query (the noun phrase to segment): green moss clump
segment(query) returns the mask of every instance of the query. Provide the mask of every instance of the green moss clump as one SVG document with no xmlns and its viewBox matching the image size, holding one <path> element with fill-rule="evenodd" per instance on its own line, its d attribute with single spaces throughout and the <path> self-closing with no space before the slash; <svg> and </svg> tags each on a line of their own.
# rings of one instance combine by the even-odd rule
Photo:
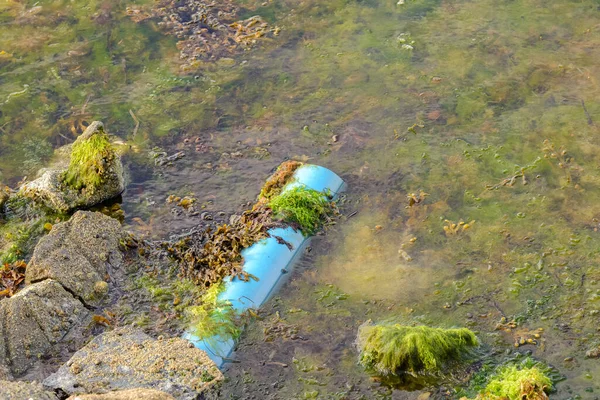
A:
<svg viewBox="0 0 600 400">
<path fill-rule="evenodd" d="M 172 302 L 173 297 L 173 293 L 172 288 L 166 287 L 161 285 L 161 281 L 156 277 L 148 275 L 143 275 L 136 279 L 135 283 L 138 288 L 143 288 L 149 293 L 153 300 L 163 303 L 167 303 Z"/>
<path fill-rule="evenodd" d="M 489 382 L 481 394 L 476 398 L 482 400 L 498 400 L 502 399 L 515 400 L 527 399 L 530 400 L 537 400 L 548 399 L 547 391 L 552 390 L 552 381 L 546 374 L 536 367 L 518 369 L 515 365 L 501 368 L 498 373 Z"/>
<path fill-rule="evenodd" d="M 199 338 L 206 340 L 210 340 L 213 336 L 218 335 L 220 340 L 224 338 L 237 339 L 241 333 L 240 325 L 237 322 L 238 318 L 230 302 L 220 301 L 217 296 L 224 290 L 224 285 L 220 283 L 211 286 L 201 298 L 200 305 L 188 307 L 185 312 L 191 323 L 191 330 L 193 334 Z"/>
<path fill-rule="evenodd" d="M 304 235 L 313 235 L 318 230 L 322 223 L 323 219 L 327 217 L 332 211 L 332 206 L 326 195 L 321 192 L 315 190 L 302 187 L 296 187 L 275 197 L 270 201 L 269 206 L 272 209 L 276 216 L 292 224 L 297 224 Z"/>
<path fill-rule="evenodd" d="M 66 215 L 53 213 L 42 206 L 35 204 L 32 200 L 19 195 L 12 195 L 4 205 L 2 221 L 0 219 L 0 265 L 7 263 L 13 263 L 21 259 L 28 259 L 40 237 L 47 232 L 46 226 L 67 219 Z"/>
<path fill-rule="evenodd" d="M 398 324 L 364 324 L 359 329 L 357 342 L 360 352 L 360 364 L 380 376 L 395 375 L 406 373 L 414 375 L 423 374 L 435 374 L 450 363 L 462 360 L 470 353 L 470 348 L 478 346 L 478 341 L 474 333 L 467 328 L 451 329 L 432 328 L 425 326 L 410 327 Z"/>
<path fill-rule="evenodd" d="M 64 183 L 77 190 L 85 189 L 92 192 L 104 182 L 108 167 L 116 155 L 107 134 L 100 127 L 97 132 L 85 140 L 76 141 L 73 145 L 69 167 L 64 176 Z"/>
</svg>

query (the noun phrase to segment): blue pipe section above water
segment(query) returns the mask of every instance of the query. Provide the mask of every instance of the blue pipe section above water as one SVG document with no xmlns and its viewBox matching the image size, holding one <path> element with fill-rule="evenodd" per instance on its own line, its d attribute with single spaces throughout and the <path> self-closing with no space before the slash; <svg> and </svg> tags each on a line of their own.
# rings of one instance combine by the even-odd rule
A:
<svg viewBox="0 0 600 400">
<path fill-rule="evenodd" d="M 272 229 L 268 231 L 270 237 L 259 241 L 248 248 L 242 251 L 244 271 L 258 279 L 246 281 L 236 278 L 228 278 L 225 282 L 225 288 L 218 296 L 219 301 L 229 302 L 235 311 L 240 314 L 251 308 L 258 308 L 264 304 L 282 283 L 284 275 L 291 271 L 295 263 L 308 243 L 310 237 L 305 237 L 301 232 L 290 227 Z M 306 164 L 297 168 L 289 182 L 282 188 L 282 193 L 297 187 L 304 187 L 326 193 L 334 198 L 344 189 L 345 183 L 338 175 L 326 168 L 319 166 Z M 230 338 L 215 336 L 207 339 L 199 338 L 188 331 L 182 336 L 191 342 L 198 348 L 206 352 L 220 369 L 234 350 L 235 341 Z"/>
</svg>

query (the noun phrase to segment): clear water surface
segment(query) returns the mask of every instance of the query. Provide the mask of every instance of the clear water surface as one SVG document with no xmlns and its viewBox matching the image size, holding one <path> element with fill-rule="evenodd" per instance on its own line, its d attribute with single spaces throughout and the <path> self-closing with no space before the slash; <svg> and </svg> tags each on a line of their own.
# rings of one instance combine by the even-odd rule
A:
<svg viewBox="0 0 600 400">
<path fill-rule="evenodd" d="M 128 228 L 147 237 L 161 237 L 194 226 L 202 217 L 173 214 L 165 200 L 169 194 L 194 195 L 203 211 L 215 215 L 240 211 L 255 198 L 265 178 L 283 159 L 294 158 L 329 167 L 348 181 L 349 190 L 341 208 L 346 216 L 317 239 L 287 285 L 266 308 L 267 317 L 249 327 L 223 390 L 223 398 L 416 398 L 420 392 L 386 389 L 359 368 L 353 342 L 357 327 L 366 320 L 396 319 L 440 326 L 466 326 L 476 331 L 493 360 L 527 352 L 557 368 L 565 378 L 552 398 L 595 399 L 600 389 L 600 361 L 584 357 L 586 351 L 600 344 L 600 160 L 600 50 L 600 3 L 596 0 L 317 0 L 241 1 L 237 3 L 240 20 L 257 14 L 282 32 L 261 39 L 249 49 L 202 62 L 183 73 L 175 36 L 166 35 L 154 20 L 134 22 L 125 9 L 135 5 L 123 0 L 8 0 L 0 3 L 0 180 L 13 186 L 49 161 L 53 149 L 70 142 L 93 120 L 102 120 L 110 132 L 132 147 L 125 156 L 129 185 L 122 198 Z M 297 327 L 296 337 L 280 335 L 265 341 L 264 326 L 280 322 Z M 155 166 L 150 151 L 186 154 L 170 166 Z M 426 389 L 434 396 L 453 397 L 452 387 Z M 514 344 L 543 328 L 538 344 Z M 503 318 L 519 326 L 510 332 L 497 329 Z M 137 1 L 137 6 L 151 6 L 152 1 Z"/>
</svg>

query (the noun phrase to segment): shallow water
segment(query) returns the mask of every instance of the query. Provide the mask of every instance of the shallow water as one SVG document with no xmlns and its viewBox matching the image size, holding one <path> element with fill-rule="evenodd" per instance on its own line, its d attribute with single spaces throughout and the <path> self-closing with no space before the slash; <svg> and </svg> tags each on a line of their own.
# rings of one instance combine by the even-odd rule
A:
<svg viewBox="0 0 600 400">
<path fill-rule="evenodd" d="M 357 365 L 353 341 L 357 326 L 367 319 L 397 319 L 443 326 L 468 326 L 476 331 L 498 363 L 503 352 L 527 352 L 557 368 L 567 379 L 559 384 L 553 398 L 594 398 L 600 389 L 600 364 L 585 357 L 585 351 L 598 345 L 600 233 L 600 167 L 598 163 L 600 6 L 597 1 L 482 0 L 478 1 L 407 0 L 403 6 L 392 0 L 366 0 L 241 2 L 240 18 L 258 15 L 283 29 L 278 36 L 266 38 L 251 49 L 199 65 L 197 70 L 182 74 L 175 37 L 164 35 L 152 21 L 135 23 L 126 14 L 127 1 L 74 1 L 4 2 L 0 7 L 0 162 L 0 180 L 13 185 L 48 162 L 54 148 L 69 142 L 92 120 L 102 120 L 110 132 L 133 146 L 124 159 L 129 167 L 129 187 L 122 197 L 128 228 L 140 234 L 158 238 L 195 225 L 207 213 L 214 218 L 244 209 L 273 168 L 286 158 L 304 159 L 333 169 L 350 184 L 342 209 L 346 217 L 313 242 L 313 249 L 267 311 L 277 310 L 309 340 L 278 338 L 263 344 L 261 322 L 251 326 L 238 358 L 243 362 L 230 366 L 231 381 L 222 390 L 237 399 L 265 384 L 276 398 L 340 398 L 379 397 L 416 398 L 416 393 L 391 392 L 368 379 Z M 175 212 L 165 201 L 170 193 L 197 197 L 198 216 Z M 186 156 L 169 166 L 156 166 L 148 153 L 156 145 L 169 154 L 184 150 Z M 541 327 L 545 329 L 539 344 L 514 347 L 514 342 Z M 269 359 L 289 365 L 276 389 L 270 386 L 282 367 L 260 363 Z M 511 333 L 495 330 L 502 317 L 519 323 Z M 427 193 L 411 207 L 407 195 Z M 292 359 L 309 361 L 313 368 L 295 365 Z M 452 235 L 452 223 L 469 223 Z M 445 391 L 431 388 L 437 397 Z"/>
</svg>

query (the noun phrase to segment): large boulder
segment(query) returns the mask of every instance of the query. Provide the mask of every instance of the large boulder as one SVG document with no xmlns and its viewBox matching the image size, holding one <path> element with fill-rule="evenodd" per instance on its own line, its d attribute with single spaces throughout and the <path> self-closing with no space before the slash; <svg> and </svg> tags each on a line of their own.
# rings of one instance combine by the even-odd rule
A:
<svg viewBox="0 0 600 400">
<path fill-rule="evenodd" d="M 48 279 L 53 279 L 57 281 L 87 305 L 98 305 L 108 290 L 108 285 L 106 281 L 110 270 L 120 268 L 123 256 L 118 246 L 123 235 L 119 222 L 114 219 L 97 212 L 78 211 L 68 221 L 54 225 L 49 234 L 41 239 L 35 248 L 31 259 L 26 270 L 26 283 L 28 284 Z"/>
<path fill-rule="evenodd" d="M 129 328 L 121 328 L 98 336 L 78 352 L 54 374 L 47 378 L 43 383 L 47 388 L 64 390 L 67 394 L 104 393 L 135 388 L 150 388 L 168 393 L 177 399 L 186 400 L 197 399 L 201 393 L 223 379 L 222 374 L 206 353 L 194 347 L 189 341 L 179 338 L 156 340 L 140 331 Z"/>
<path fill-rule="evenodd" d="M 60 341 L 69 331 L 75 325 L 86 315 L 87 311 L 82 304 L 63 288 L 58 282 L 51 280 L 46 280 L 25 288 L 13 296 L 0 302 L 0 364 L 17 376 L 26 372 L 28 368 L 47 353 L 51 347 Z"/>
<path fill-rule="evenodd" d="M 133 389 L 111 392 L 104 394 L 97 394 L 75 395 L 68 398 L 67 400 L 142 400 L 140 399 L 149 400 L 175 400 L 175 398 L 164 392 L 151 389 L 144 389 L 136 388 L 138 389 Z"/>
<path fill-rule="evenodd" d="M 10 381 L 4 381 L 0 380 L 0 399 L 7 400 L 26 400 L 30 399 L 37 400 L 58 400 L 58 397 L 52 392 L 46 391 L 40 383 L 34 382 Z"/>
<path fill-rule="evenodd" d="M 96 143 L 101 142 L 106 136 L 102 122 L 95 121 L 80 135 L 72 145 L 66 148 L 68 155 L 61 157 L 64 149 L 56 151 L 58 160 L 52 167 L 42 170 L 40 177 L 23 185 L 19 190 L 18 194 L 35 200 L 58 212 L 66 212 L 80 208 L 87 208 L 118 196 L 125 188 L 122 163 L 119 154 L 110 146 L 106 146 L 95 148 Z M 66 159 L 70 159 L 70 163 L 66 163 Z"/>
</svg>

